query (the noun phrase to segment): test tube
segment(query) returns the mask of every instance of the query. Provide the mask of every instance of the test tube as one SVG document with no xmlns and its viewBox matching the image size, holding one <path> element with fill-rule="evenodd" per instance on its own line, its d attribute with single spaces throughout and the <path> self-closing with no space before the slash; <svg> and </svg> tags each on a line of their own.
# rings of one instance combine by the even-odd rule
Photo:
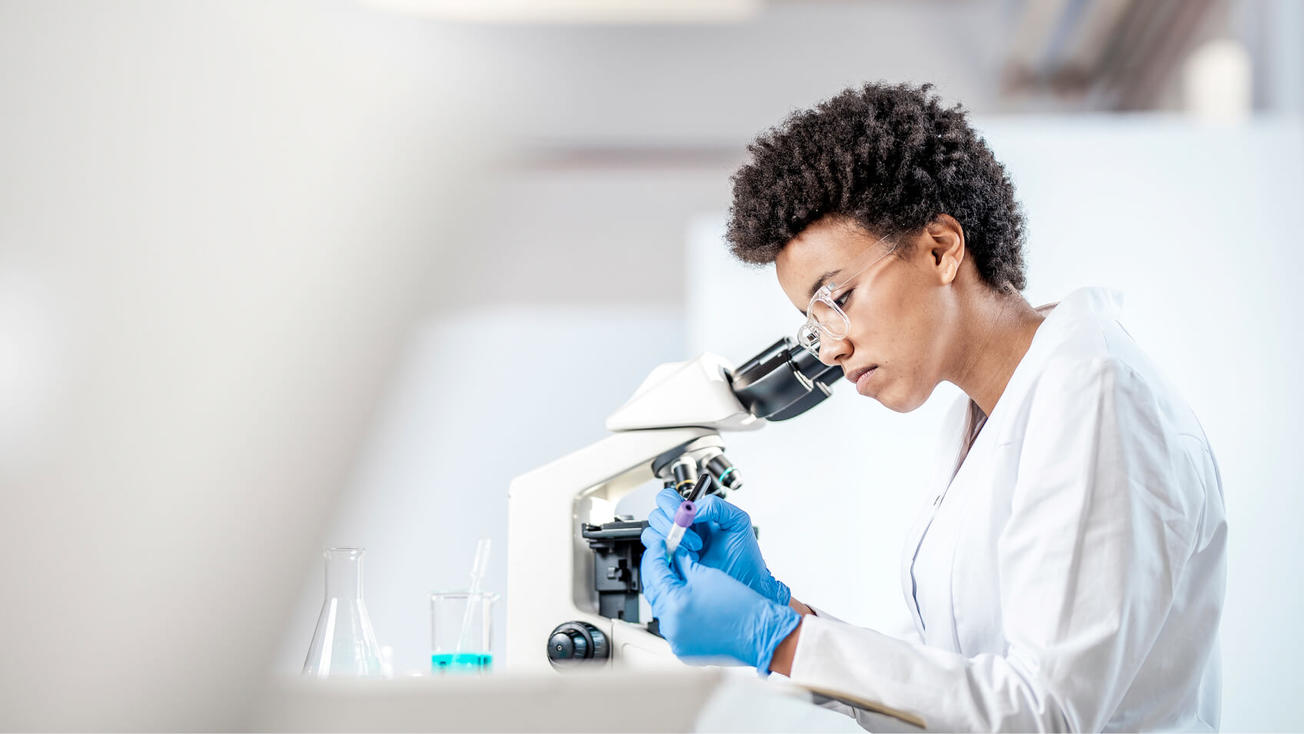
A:
<svg viewBox="0 0 1304 734">
<path fill-rule="evenodd" d="M 678 508 L 675 514 L 673 526 L 667 536 L 665 545 L 668 561 L 673 562 L 673 555 L 680 543 L 687 527 L 691 525 L 695 517 L 696 507 L 693 502 L 685 500 Z"/>
</svg>

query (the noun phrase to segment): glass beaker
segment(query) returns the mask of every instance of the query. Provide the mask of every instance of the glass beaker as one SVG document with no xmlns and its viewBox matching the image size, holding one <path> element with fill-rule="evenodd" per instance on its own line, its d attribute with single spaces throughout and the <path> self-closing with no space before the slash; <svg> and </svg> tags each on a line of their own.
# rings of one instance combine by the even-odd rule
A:
<svg viewBox="0 0 1304 734">
<path fill-rule="evenodd" d="M 499 598 L 497 594 L 486 592 L 453 591 L 431 593 L 432 650 L 431 667 L 433 673 L 488 673 L 492 666 L 492 625 L 493 605 Z"/>
<path fill-rule="evenodd" d="M 333 547 L 325 550 L 325 598 L 302 672 L 306 675 L 320 678 L 341 676 L 384 676 L 386 672 L 381 653 L 363 598 L 362 559 L 366 549 L 350 547 Z"/>
</svg>

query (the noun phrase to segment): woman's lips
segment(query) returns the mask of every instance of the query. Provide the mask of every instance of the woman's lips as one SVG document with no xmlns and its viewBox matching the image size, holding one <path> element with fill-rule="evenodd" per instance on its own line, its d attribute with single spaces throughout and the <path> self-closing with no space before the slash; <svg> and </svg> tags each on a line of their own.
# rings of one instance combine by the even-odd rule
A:
<svg viewBox="0 0 1304 734">
<path fill-rule="evenodd" d="M 865 394 L 865 386 L 872 376 L 874 378 L 874 373 L 879 372 L 879 365 L 875 365 L 861 374 L 861 377 L 855 378 L 855 391 L 862 395 Z"/>
<path fill-rule="evenodd" d="M 856 388 L 859 393 L 864 394 L 864 390 L 866 385 L 870 379 L 877 371 L 877 366 L 873 366 L 861 374 L 856 381 Z"/>
<path fill-rule="evenodd" d="M 854 371 L 847 375 L 847 379 L 856 384 L 858 393 L 862 391 L 861 389 L 867 378 L 877 370 L 878 365 L 871 365 L 871 366 Z"/>
</svg>

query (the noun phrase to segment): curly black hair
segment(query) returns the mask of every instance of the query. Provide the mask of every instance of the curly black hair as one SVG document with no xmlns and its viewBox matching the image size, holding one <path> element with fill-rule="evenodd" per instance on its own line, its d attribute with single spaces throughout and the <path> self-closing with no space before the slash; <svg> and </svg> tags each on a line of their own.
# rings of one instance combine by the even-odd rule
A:
<svg viewBox="0 0 1304 734">
<path fill-rule="evenodd" d="M 772 263 L 781 249 L 810 224 L 828 215 L 845 217 L 878 238 L 916 233 L 942 213 L 952 215 L 964 229 L 966 246 L 984 282 L 998 291 L 1021 290 L 1027 285 L 1023 255 L 1024 219 L 1008 174 L 967 121 L 961 105 L 945 109 L 929 83 L 919 86 L 874 83 L 846 90 L 812 109 L 794 112 L 782 124 L 761 134 L 748 148 L 751 159 L 733 175 L 733 198 L 727 235 L 733 254 L 747 263 Z"/>
</svg>

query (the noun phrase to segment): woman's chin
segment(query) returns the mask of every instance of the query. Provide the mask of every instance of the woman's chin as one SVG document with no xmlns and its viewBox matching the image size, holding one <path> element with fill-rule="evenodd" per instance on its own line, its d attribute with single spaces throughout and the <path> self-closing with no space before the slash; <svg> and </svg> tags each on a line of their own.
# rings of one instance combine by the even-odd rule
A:
<svg viewBox="0 0 1304 734">
<path fill-rule="evenodd" d="M 886 385 L 880 390 L 867 396 L 872 398 L 891 411 L 899 413 L 908 413 L 914 411 L 926 402 L 928 394 L 903 393 L 894 389 L 894 385 Z"/>
</svg>

